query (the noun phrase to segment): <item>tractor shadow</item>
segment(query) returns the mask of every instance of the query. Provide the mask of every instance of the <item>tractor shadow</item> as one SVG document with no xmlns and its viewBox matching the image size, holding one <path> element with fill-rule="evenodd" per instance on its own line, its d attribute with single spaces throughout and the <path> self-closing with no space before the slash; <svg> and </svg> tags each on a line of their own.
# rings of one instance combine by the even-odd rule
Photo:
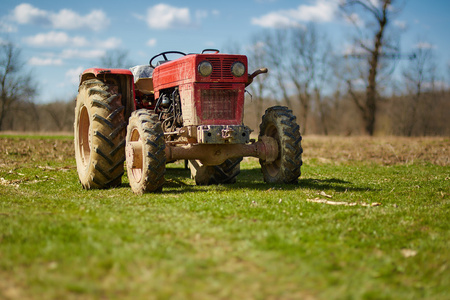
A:
<svg viewBox="0 0 450 300">
<path fill-rule="evenodd" d="M 249 169 L 241 170 L 241 172 L 237 179 L 237 185 L 247 188 L 258 190 L 266 190 L 269 188 L 278 188 L 282 190 L 287 190 L 308 189 L 320 191 L 329 190 L 333 190 L 337 192 L 353 191 L 357 192 L 364 191 L 373 191 L 373 189 L 369 187 L 360 185 L 358 186 L 349 181 L 347 181 L 337 178 L 327 178 L 323 179 L 309 178 L 299 178 L 298 183 L 294 184 L 269 184 L 264 182 L 262 174 L 259 168 Z"/>
<path fill-rule="evenodd" d="M 264 182 L 260 168 L 256 168 L 252 169 L 243 169 L 237 177 L 236 183 L 232 184 L 224 184 L 220 186 L 229 190 L 247 189 L 263 191 L 273 188 L 273 189 L 288 190 L 296 190 L 307 189 L 320 191 L 331 190 L 337 192 L 350 192 L 373 191 L 373 188 L 353 184 L 352 182 L 343 180 L 338 178 L 327 178 L 323 179 L 309 178 L 304 178 L 300 177 L 297 184 L 269 184 Z M 166 169 L 166 181 L 162 193 L 178 193 L 207 192 L 209 187 L 199 187 L 193 182 L 186 182 L 186 178 L 190 178 L 190 171 L 180 166 L 180 167 Z"/>
</svg>

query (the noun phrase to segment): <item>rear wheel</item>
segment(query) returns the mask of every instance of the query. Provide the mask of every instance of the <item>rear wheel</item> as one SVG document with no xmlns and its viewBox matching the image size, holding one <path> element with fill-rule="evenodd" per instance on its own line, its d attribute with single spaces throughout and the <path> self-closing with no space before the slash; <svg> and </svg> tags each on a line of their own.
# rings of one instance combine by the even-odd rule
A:
<svg viewBox="0 0 450 300">
<path fill-rule="evenodd" d="M 203 165 L 197 160 L 189 160 L 189 167 L 191 171 L 191 176 L 195 181 L 197 185 L 225 184 L 231 184 L 236 182 L 236 178 L 240 171 L 240 163 L 242 160 L 242 158 L 236 158 L 232 159 L 228 159 L 223 163 L 219 165 L 215 166 L 207 166 Z"/>
<path fill-rule="evenodd" d="M 74 134 L 75 154 L 79 179 L 83 187 L 86 189 L 115 187 L 121 185 L 121 178 L 124 172 L 124 162 L 125 158 L 124 151 L 126 122 L 124 116 L 124 107 L 122 104 L 122 98 L 118 91 L 118 85 L 111 83 L 105 83 L 97 79 L 93 79 L 84 81 L 80 87 L 76 102 L 74 129 Z"/>
<path fill-rule="evenodd" d="M 273 138 L 277 141 L 278 145 L 279 154 L 276 160 L 270 163 L 260 160 L 261 168 L 264 177 L 264 181 L 268 183 L 297 183 L 298 178 L 301 174 L 302 156 L 302 151 L 301 142 L 302 138 L 299 131 L 299 126 L 296 122 L 296 118 L 287 107 L 277 106 L 267 109 L 260 125 L 259 141 L 265 136 Z"/>
<path fill-rule="evenodd" d="M 145 109 L 141 109 L 132 113 L 129 122 L 126 139 L 126 150 L 127 172 L 131 188 L 135 194 L 142 194 L 148 192 L 154 192 L 161 191 L 164 183 L 164 179 L 166 162 L 164 134 L 157 115 L 151 113 Z"/>
</svg>

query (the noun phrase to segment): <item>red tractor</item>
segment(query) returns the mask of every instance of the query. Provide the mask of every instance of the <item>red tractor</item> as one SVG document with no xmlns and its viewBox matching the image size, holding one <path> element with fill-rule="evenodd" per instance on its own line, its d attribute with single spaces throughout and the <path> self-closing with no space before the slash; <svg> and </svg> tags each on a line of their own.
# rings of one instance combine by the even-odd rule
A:
<svg viewBox="0 0 450 300">
<path fill-rule="evenodd" d="M 115 187 L 121 184 L 125 160 L 130 186 L 135 194 L 161 191 L 167 163 L 179 160 L 186 160 L 197 185 L 234 183 L 239 172 L 242 157 L 249 156 L 259 158 L 265 183 L 296 183 L 300 174 L 302 159 L 301 137 L 295 117 L 287 107 L 277 106 L 267 109 L 261 123 L 258 142 L 250 138 L 251 129 L 243 124 L 244 102 L 245 89 L 258 74 L 266 73 L 267 69 L 260 69 L 249 75 L 247 57 L 243 55 L 220 54 L 218 50 L 205 50 L 200 54 L 186 54 L 176 51 L 163 52 L 153 57 L 147 65 L 127 69 L 106 69 L 94 68 L 85 70 L 81 76 L 75 111 L 75 150 L 78 174 L 82 186 L 86 189 Z M 175 54 L 183 56 L 174 60 L 167 59 Z"/>
</svg>

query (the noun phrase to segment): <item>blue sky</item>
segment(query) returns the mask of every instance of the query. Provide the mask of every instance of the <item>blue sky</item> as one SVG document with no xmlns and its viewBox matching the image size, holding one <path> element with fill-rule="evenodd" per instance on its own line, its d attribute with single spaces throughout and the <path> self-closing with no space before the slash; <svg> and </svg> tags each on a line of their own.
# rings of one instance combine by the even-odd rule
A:
<svg viewBox="0 0 450 300">
<path fill-rule="evenodd" d="M 300 26 L 312 21 L 317 22 L 333 41 L 337 51 L 344 53 L 349 44 L 345 41 L 354 33 L 354 28 L 342 19 L 337 12 L 337 0 L 248 0 L 208 1 L 204 0 L 188 1 L 106 1 L 102 0 L 90 1 L 63 1 L 45 0 L 24 2 L 8 0 L 1 0 L 0 5 L 0 41 L 10 40 L 22 49 L 22 57 L 39 85 L 38 102 L 47 102 L 55 100 L 68 100 L 76 96 L 78 75 L 84 69 L 98 65 L 101 57 L 106 51 L 116 49 L 128 50 L 129 59 L 135 64 L 146 64 L 153 55 L 166 50 L 177 50 L 185 52 L 199 52 L 205 48 L 226 49 L 230 44 L 239 45 L 244 49 L 251 44 L 252 36 L 265 29 L 283 25 Z M 393 24 L 401 34 L 401 42 L 402 52 L 409 53 L 417 47 L 430 47 L 434 49 L 438 59 L 442 74 L 445 75 L 450 64 L 450 19 L 448 15 L 450 8 L 450 0 L 407 0 L 402 11 L 397 15 Z"/>
</svg>

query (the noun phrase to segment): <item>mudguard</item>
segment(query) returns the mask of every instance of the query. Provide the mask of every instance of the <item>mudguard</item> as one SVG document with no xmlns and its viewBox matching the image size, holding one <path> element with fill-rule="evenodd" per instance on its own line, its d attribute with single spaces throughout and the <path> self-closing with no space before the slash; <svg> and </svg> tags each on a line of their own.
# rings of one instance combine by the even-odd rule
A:
<svg viewBox="0 0 450 300">
<path fill-rule="evenodd" d="M 99 68 L 89 68 L 84 71 L 80 76 L 80 86 L 85 81 L 90 79 L 97 78 L 105 82 L 113 79 L 119 86 L 119 91 L 122 95 L 123 103 L 125 105 L 126 117 L 128 119 L 132 111 L 136 110 L 135 93 L 134 77 L 131 71 L 127 69 L 100 68 Z"/>
<path fill-rule="evenodd" d="M 133 75 L 131 71 L 127 69 L 121 69 L 101 68 L 90 68 L 83 71 L 83 72 L 80 76 L 80 84 L 87 79 L 89 79 L 93 77 L 98 77 L 102 75 L 123 75 L 130 76 L 131 80 L 133 80 Z"/>
</svg>

